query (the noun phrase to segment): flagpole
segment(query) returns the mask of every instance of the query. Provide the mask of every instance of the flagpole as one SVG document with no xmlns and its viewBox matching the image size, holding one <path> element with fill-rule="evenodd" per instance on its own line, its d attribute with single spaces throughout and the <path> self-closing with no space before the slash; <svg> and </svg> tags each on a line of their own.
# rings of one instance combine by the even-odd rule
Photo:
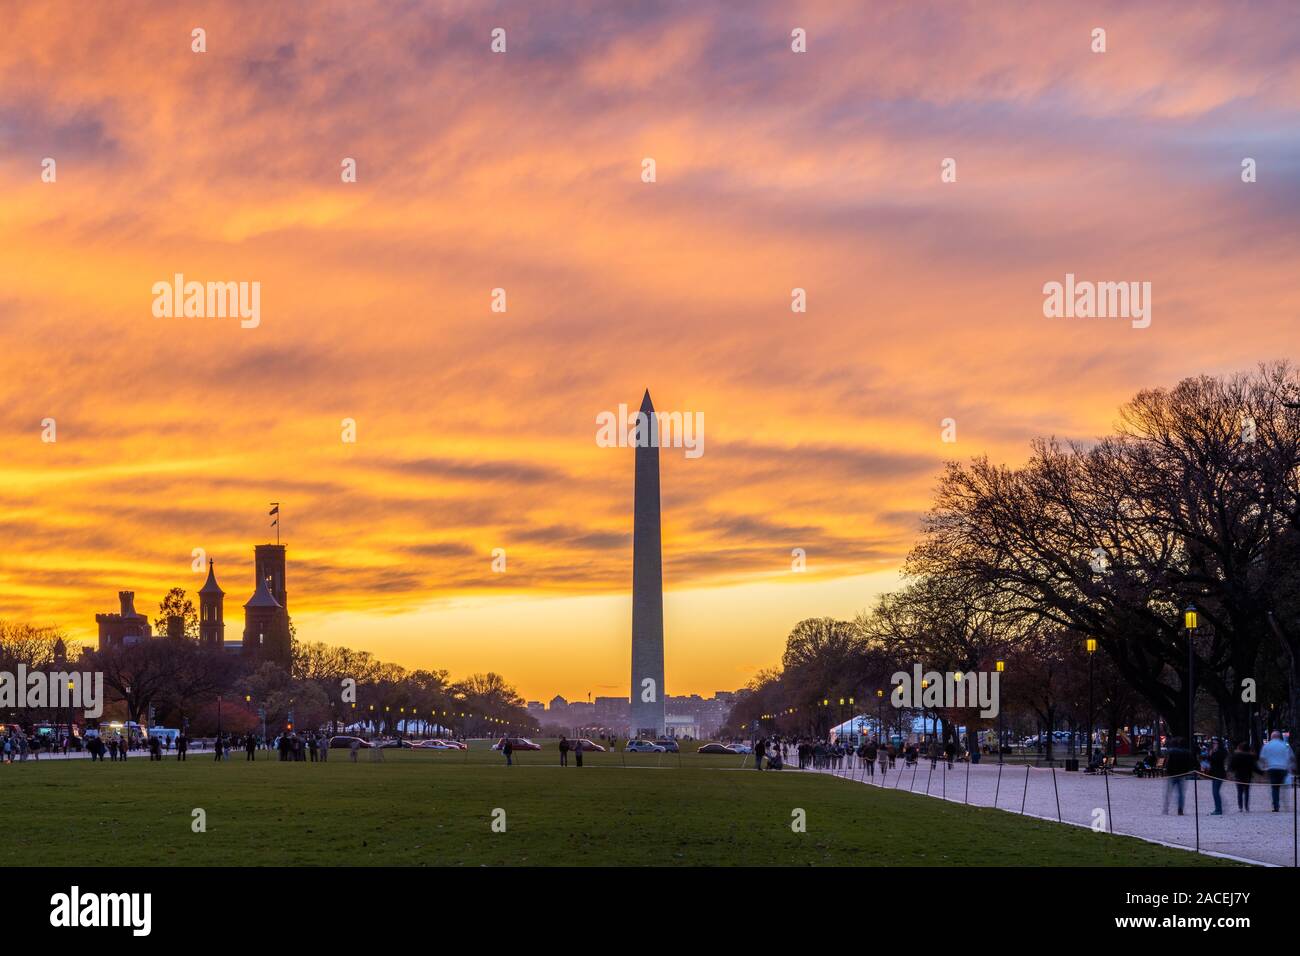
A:
<svg viewBox="0 0 1300 956">
<path fill-rule="evenodd" d="M 268 513 L 276 517 L 273 525 L 276 529 L 276 542 L 277 548 L 280 544 L 280 502 L 271 502 L 272 510 Z"/>
</svg>

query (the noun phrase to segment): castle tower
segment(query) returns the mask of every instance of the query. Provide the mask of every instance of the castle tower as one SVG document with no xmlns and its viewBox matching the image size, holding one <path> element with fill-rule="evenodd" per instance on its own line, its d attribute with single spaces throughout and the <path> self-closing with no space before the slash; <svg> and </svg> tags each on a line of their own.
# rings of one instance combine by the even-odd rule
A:
<svg viewBox="0 0 1300 956">
<path fill-rule="evenodd" d="M 260 579 L 253 595 L 245 605 L 245 624 L 242 651 L 245 656 L 266 660 L 281 660 L 280 648 L 282 643 L 287 645 L 287 631 L 281 640 L 283 609 L 270 591 L 270 578 Z M 288 656 L 284 655 L 282 663 L 288 664 Z"/>
<path fill-rule="evenodd" d="M 664 662 L 661 532 L 658 432 L 654 408 L 647 388 L 639 411 L 647 419 L 638 433 L 649 437 L 646 442 L 638 442 L 635 453 L 633 569 L 633 607 L 631 653 L 631 688 L 630 731 L 634 736 L 661 736 L 665 729 Z"/>
<path fill-rule="evenodd" d="M 286 568 L 286 546 L 276 544 L 255 545 L 255 582 L 270 580 L 269 589 L 271 595 L 287 615 Z"/>
<path fill-rule="evenodd" d="M 273 615 L 267 608 L 264 629 L 253 632 L 251 648 L 249 641 L 249 633 L 245 634 L 244 652 L 255 654 L 266 660 L 273 660 L 287 667 L 291 664 L 291 644 L 287 606 L 286 573 L 286 546 L 278 544 L 255 545 L 255 560 L 256 588 L 264 587 L 278 609 Z M 255 591 L 253 601 L 259 597 Z"/>
<path fill-rule="evenodd" d="M 217 583 L 215 577 L 214 563 L 210 558 L 209 565 L 209 574 L 206 582 L 199 592 L 200 604 L 200 642 L 206 646 L 213 646 L 220 648 L 224 646 L 224 593 Z"/>
</svg>

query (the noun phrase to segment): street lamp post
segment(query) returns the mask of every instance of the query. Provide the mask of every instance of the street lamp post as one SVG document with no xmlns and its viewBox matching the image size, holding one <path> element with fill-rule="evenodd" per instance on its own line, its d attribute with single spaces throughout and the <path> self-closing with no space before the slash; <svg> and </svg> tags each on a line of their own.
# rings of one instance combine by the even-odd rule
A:
<svg viewBox="0 0 1300 956">
<path fill-rule="evenodd" d="M 73 680 L 69 680 L 68 685 L 68 732 L 67 736 L 68 742 L 68 747 L 71 747 L 73 718 L 72 695 L 75 685 Z"/>
<path fill-rule="evenodd" d="M 998 717 L 998 754 L 999 764 L 1003 763 L 1003 751 L 1005 739 L 1003 725 L 1003 709 L 999 700 Z M 995 671 L 1000 674 L 1005 672 L 1005 662 L 1002 658 L 995 661 Z"/>
<path fill-rule="evenodd" d="M 878 705 L 877 738 L 877 745 L 882 747 L 884 738 L 882 717 L 884 693 L 882 689 L 876 689 L 876 694 Z"/>
<path fill-rule="evenodd" d="M 1194 664 L 1194 636 L 1198 626 L 1198 612 L 1194 603 L 1189 603 L 1184 613 L 1184 624 L 1187 636 L 1188 654 L 1187 664 L 1188 722 L 1188 748 L 1195 755 L 1194 719 L 1195 699 Z"/>
<path fill-rule="evenodd" d="M 1089 638 L 1085 643 L 1089 665 L 1089 694 L 1087 747 L 1085 755 L 1090 765 L 1094 727 L 1094 657 L 1097 647 L 1097 640 Z"/>
<path fill-rule="evenodd" d="M 922 717 L 923 721 L 922 726 L 922 743 L 928 743 L 929 733 L 929 716 L 924 706 L 924 691 L 927 690 L 930 683 L 927 679 L 922 679 L 921 683 L 922 695 L 921 701 Z"/>
</svg>

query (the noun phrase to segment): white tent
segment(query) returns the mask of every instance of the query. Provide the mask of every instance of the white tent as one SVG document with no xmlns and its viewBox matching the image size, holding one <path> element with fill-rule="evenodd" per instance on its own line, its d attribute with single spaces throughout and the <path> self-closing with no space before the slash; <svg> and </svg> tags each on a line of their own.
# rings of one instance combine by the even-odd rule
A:
<svg viewBox="0 0 1300 956">
<path fill-rule="evenodd" d="M 851 738 L 857 738 L 862 736 L 880 738 L 876 714 L 860 714 L 830 728 L 830 739 L 838 741 L 842 735 Z M 943 726 L 936 718 L 913 715 L 909 728 L 907 720 L 901 720 L 903 730 L 906 735 L 919 737 L 938 733 Z M 900 726 L 900 713 L 895 712 L 882 714 L 887 731 L 892 734 L 897 734 Z M 964 725 L 957 729 L 960 736 L 967 731 Z"/>
</svg>

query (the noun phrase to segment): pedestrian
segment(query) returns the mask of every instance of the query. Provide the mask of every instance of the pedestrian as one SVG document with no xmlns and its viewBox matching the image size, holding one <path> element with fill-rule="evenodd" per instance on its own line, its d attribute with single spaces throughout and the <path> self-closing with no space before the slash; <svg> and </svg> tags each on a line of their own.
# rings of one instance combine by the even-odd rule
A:
<svg viewBox="0 0 1300 956">
<path fill-rule="evenodd" d="M 1239 812 L 1249 812 L 1250 794 L 1251 784 L 1257 763 L 1257 757 L 1249 748 L 1247 742 L 1243 741 L 1237 747 L 1230 757 L 1228 769 L 1236 784 L 1237 805 Z"/>
<path fill-rule="evenodd" d="M 754 749 L 755 769 L 762 771 L 763 767 L 763 761 L 766 751 L 766 745 L 767 743 L 765 739 L 759 739 L 755 744 Z"/>
<path fill-rule="evenodd" d="M 1210 752 L 1207 759 L 1207 773 L 1211 781 L 1211 790 L 1214 806 L 1211 815 L 1223 815 L 1221 793 L 1223 783 L 1227 776 L 1227 764 L 1228 752 L 1224 741 L 1216 739 L 1212 742 Z"/>
<path fill-rule="evenodd" d="M 310 735 L 309 734 L 308 745 L 310 757 L 310 762 L 317 762 L 318 748 L 318 742 L 316 736 L 314 734 Z"/>
<path fill-rule="evenodd" d="M 1273 731 L 1268 742 L 1260 749 L 1259 762 L 1269 779 L 1273 812 L 1279 812 L 1281 804 L 1281 790 L 1287 775 L 1294 767 L 1294 756 L 1290 747 L 1283 741 L 1280 731 Z"/>
<path fill-rule="evenodd" d="M 185 761 L 189 744 L 189 737 L 183 732 L 177 736 L 176 747 L 178 761 Z"/>
<path fill-rule="evenodd" d="M 357 762 L 359 749 L 360 749 L 360 740 L 357 738 L 353 738 L 350 744 L 350 756 L 351 762 Z"/>
<path fill-rule="evenodd" d="M 1177 815 L 1183 815 L 1185 802 L 1184 785 L 1189 778 L 1198 768 L 1197 763 L 1191 752 L 1181 739 L 1174 739 L 1167 752 L 1166 772 L 1168 779 L 1168 786 L 1165 793 L 1163 813 L 1167 814 L 1169 809 L 1170 795 L 1176 795 Z"/>
<path fill-rule="evenodd" d="M 319 758 L 322 763 L 327 760 L 330 747 L 330 739 L 326 734 L 321 733 L 319 743 Z"/>
<path fill-rule="evenodd" d="M 569 743 L 566 737 L 562 734 L 558 746 L 561 766 L 568 766 L 568 753 L 570 748 Z"/>
<path fill-rule="evenodd" d="M 502 738 L 501 751 L 505 758 L 507 766 L 511 766 L 513 749 L 509 738 Z M 579 758 L 579 766 L 581 765 L 580 756 Z"/>
<path fill-rule="evenodd" d="M 579 768 L 583 766 L 583 756 L 584 746 L 581 740 L 575 740 L 573 743 L 573 749 L 576 765 Z"/>
</svg>

